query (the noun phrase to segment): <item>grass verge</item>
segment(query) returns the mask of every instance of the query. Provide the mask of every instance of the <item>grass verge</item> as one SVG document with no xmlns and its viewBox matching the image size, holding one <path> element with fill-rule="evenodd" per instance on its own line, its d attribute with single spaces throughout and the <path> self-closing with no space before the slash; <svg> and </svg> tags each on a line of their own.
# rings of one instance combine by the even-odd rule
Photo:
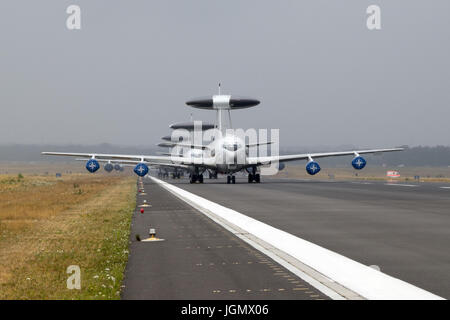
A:
<svg viewBox="0 0 450 320">
<path fill-rule="evenodd" d="M 0 179 L 0 299 L 119 299 L 121 282 L 128 257 L 128 244 L 131 218 L 135 208 L 136 184 L 135 178 L 119 176 L 85 175 L 66 176 L 62 179 L 38 176 L 26 177 L 20 179 L 7 176 Z M 81 274 L 81 289 L 67 289 L 67 280 L 70 275 L 66 271 L 70 265 L 80 266 Z"/>
</svg>

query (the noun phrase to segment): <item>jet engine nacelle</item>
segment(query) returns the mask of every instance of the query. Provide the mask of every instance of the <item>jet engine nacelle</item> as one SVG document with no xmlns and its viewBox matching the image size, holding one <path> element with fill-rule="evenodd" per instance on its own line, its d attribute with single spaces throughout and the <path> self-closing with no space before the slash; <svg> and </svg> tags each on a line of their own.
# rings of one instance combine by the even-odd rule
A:
<svg viewBox="0 0 450 320">
<path fill-rule="evenodd" d="M 122 167 L 123 168 L 120 164 L 116 163 L 114 166 L 114 169 L 117 171 L 122 171 Z"/>
<path fill-rule="evenodd" d="M 89 172 L 93 173 L 97 171 L 100 167 L 100 165 L 98 161 L 94 159 L 91 159 L 86 162 L 86 168 Z"/>
<path fill-rule="evenodd" d="M 280 171 L 284 169 L 285 168 L 285 164 L 283 162 L 279 162 L 278 165 L 278 170 Z"/>
<path fill-rule="evenodd" d="M 306 170 L 308 174 L 313 175 L 317 174 L 321 169 L 318 163 L 314 161 L 309 161 L 306 166 Z"/>
<path fill-rule="evenodd" d="M 352 161 L 352 167 L 353 165 L 354 169 L 359 170 L 363 169 L 366 165 L 367 162 L 366 161 L 363 157 L 359 156 L 356 156 Z"/>
<path fill-rule="evenodd" d="M 104 170 L 109 173 L 109 172 L 113 171 L 114 168 L 112 164 L 110 163 L 106 163 L 104 166 Z"/>
<path fill-rule="evenodd" d="M 148 173 L 149 169 L 147 165 L 143 163 L 140 163 L 135 166 L 134 171 L 138 176 L 143 177 Z"/>
</svg>

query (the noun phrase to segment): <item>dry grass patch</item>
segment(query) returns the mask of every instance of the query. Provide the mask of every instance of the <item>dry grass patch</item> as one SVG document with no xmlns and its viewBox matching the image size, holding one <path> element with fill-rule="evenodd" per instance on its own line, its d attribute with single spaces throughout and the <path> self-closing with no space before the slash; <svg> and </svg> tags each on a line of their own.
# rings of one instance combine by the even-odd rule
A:
<svg viewBox="0 0 450 320">
<path fill-rule="evenodd" d="M 119 298 L 120 285 L 128 256 L 128 241 L 131 216 L 135 206 L 136 184 L 135 178 L 119 176 L 112 177 L 97 175 L 79 174 L 59 178 L 36 176 L 19 179 L 15 176 L 0 176 L 0 299 L 110 299 Z M 66 283 L 68 276 L 65 269 L 70 265 L 78 265 L 81 269 L 81 290 L 67 290 Z"/>
</svg>

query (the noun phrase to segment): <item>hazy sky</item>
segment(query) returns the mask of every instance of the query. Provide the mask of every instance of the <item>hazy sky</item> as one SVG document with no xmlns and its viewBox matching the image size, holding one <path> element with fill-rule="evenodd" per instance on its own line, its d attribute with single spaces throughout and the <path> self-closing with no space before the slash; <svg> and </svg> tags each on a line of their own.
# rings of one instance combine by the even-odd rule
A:
<svg viewBox="0 0 450 320">
<path fill-rule="evenodd" d="M 106 142 L 129 145 L 143 144 L 154 145 L 160 137 L 169 133 L 168 124 L 188 120 L 192 111 L 195 118 L 212 121 L 215 113 L 188 108 L 183 102 L 194 97 L 215 94 L 220 80 L 223 92 L 254 97 L 263 101 L 258 107 L 233 112 L 233 125 L 245 128 L 280 128 L 281 144 L 289 146 L 336 145 L 349 144 L 374 147 L 391 146 L 402 144 L 450 145 L 450 18 L 450 1 L 374 0 L 330 0 L 326 1 L 310 0 L 273 1 L 213 0 L 146 1 L 126 0 L 39 0 L 1 0 L 0 5 L 0 143 L 69 143 L 92 144 Z M 81 6 L 82 30 L 70 32 L 66 27 L 66 9 L 71 3 Z M 371 3 L 381 6 L 382 31 L 369 31 L 366 26 L 366 9 Z"/>
</svg>

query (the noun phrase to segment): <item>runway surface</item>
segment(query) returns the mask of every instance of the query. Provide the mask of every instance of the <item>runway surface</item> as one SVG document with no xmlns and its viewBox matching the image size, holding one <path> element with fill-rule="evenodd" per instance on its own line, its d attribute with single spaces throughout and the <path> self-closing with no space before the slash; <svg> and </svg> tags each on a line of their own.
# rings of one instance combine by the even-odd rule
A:
<svg viewBox="0 0 450 320">
<path fill-rule="evenodd" d="M 448 184 L 420 183 L 399 183 L 320 180 L 266 179 L 260 184 L 248 184 L 245 179 L 238 179 L 235 185 L 227 185 L 223 178 L 216 180 L 205 179 L 205 184 L 189 184 L 187 180 L 168 181 L 186 190 L 263 222 L 367 265 L 376 265 L 385 273 L 405 281 L 448 299 L 450 295 L 450 189 Z M 231 272 L 229 268 L 224 268 L 223 273 Z M 234 254 L 232 249 L 228 254 Z"/>
<path fill-rule="evenodd" d="M 137 195 L 137 207 L 133 217 L 130 240 L 130 254 L 125 273 L 122 294 L 122 299 L 317 299 L 329 299 L 327 297 L 269 258 L 265 256 L 208 218 L 148 179 L 142 179 L 145 192 Z M 138 242 L 135 238 L 137 233 L 142 239 L 146 238 L 150 227 L 156 228 L 157 236 L 166 240 L 162 242 Z M 146 204 L 144 214 L 139 213 L 141 206 Z"/>
</svg>

